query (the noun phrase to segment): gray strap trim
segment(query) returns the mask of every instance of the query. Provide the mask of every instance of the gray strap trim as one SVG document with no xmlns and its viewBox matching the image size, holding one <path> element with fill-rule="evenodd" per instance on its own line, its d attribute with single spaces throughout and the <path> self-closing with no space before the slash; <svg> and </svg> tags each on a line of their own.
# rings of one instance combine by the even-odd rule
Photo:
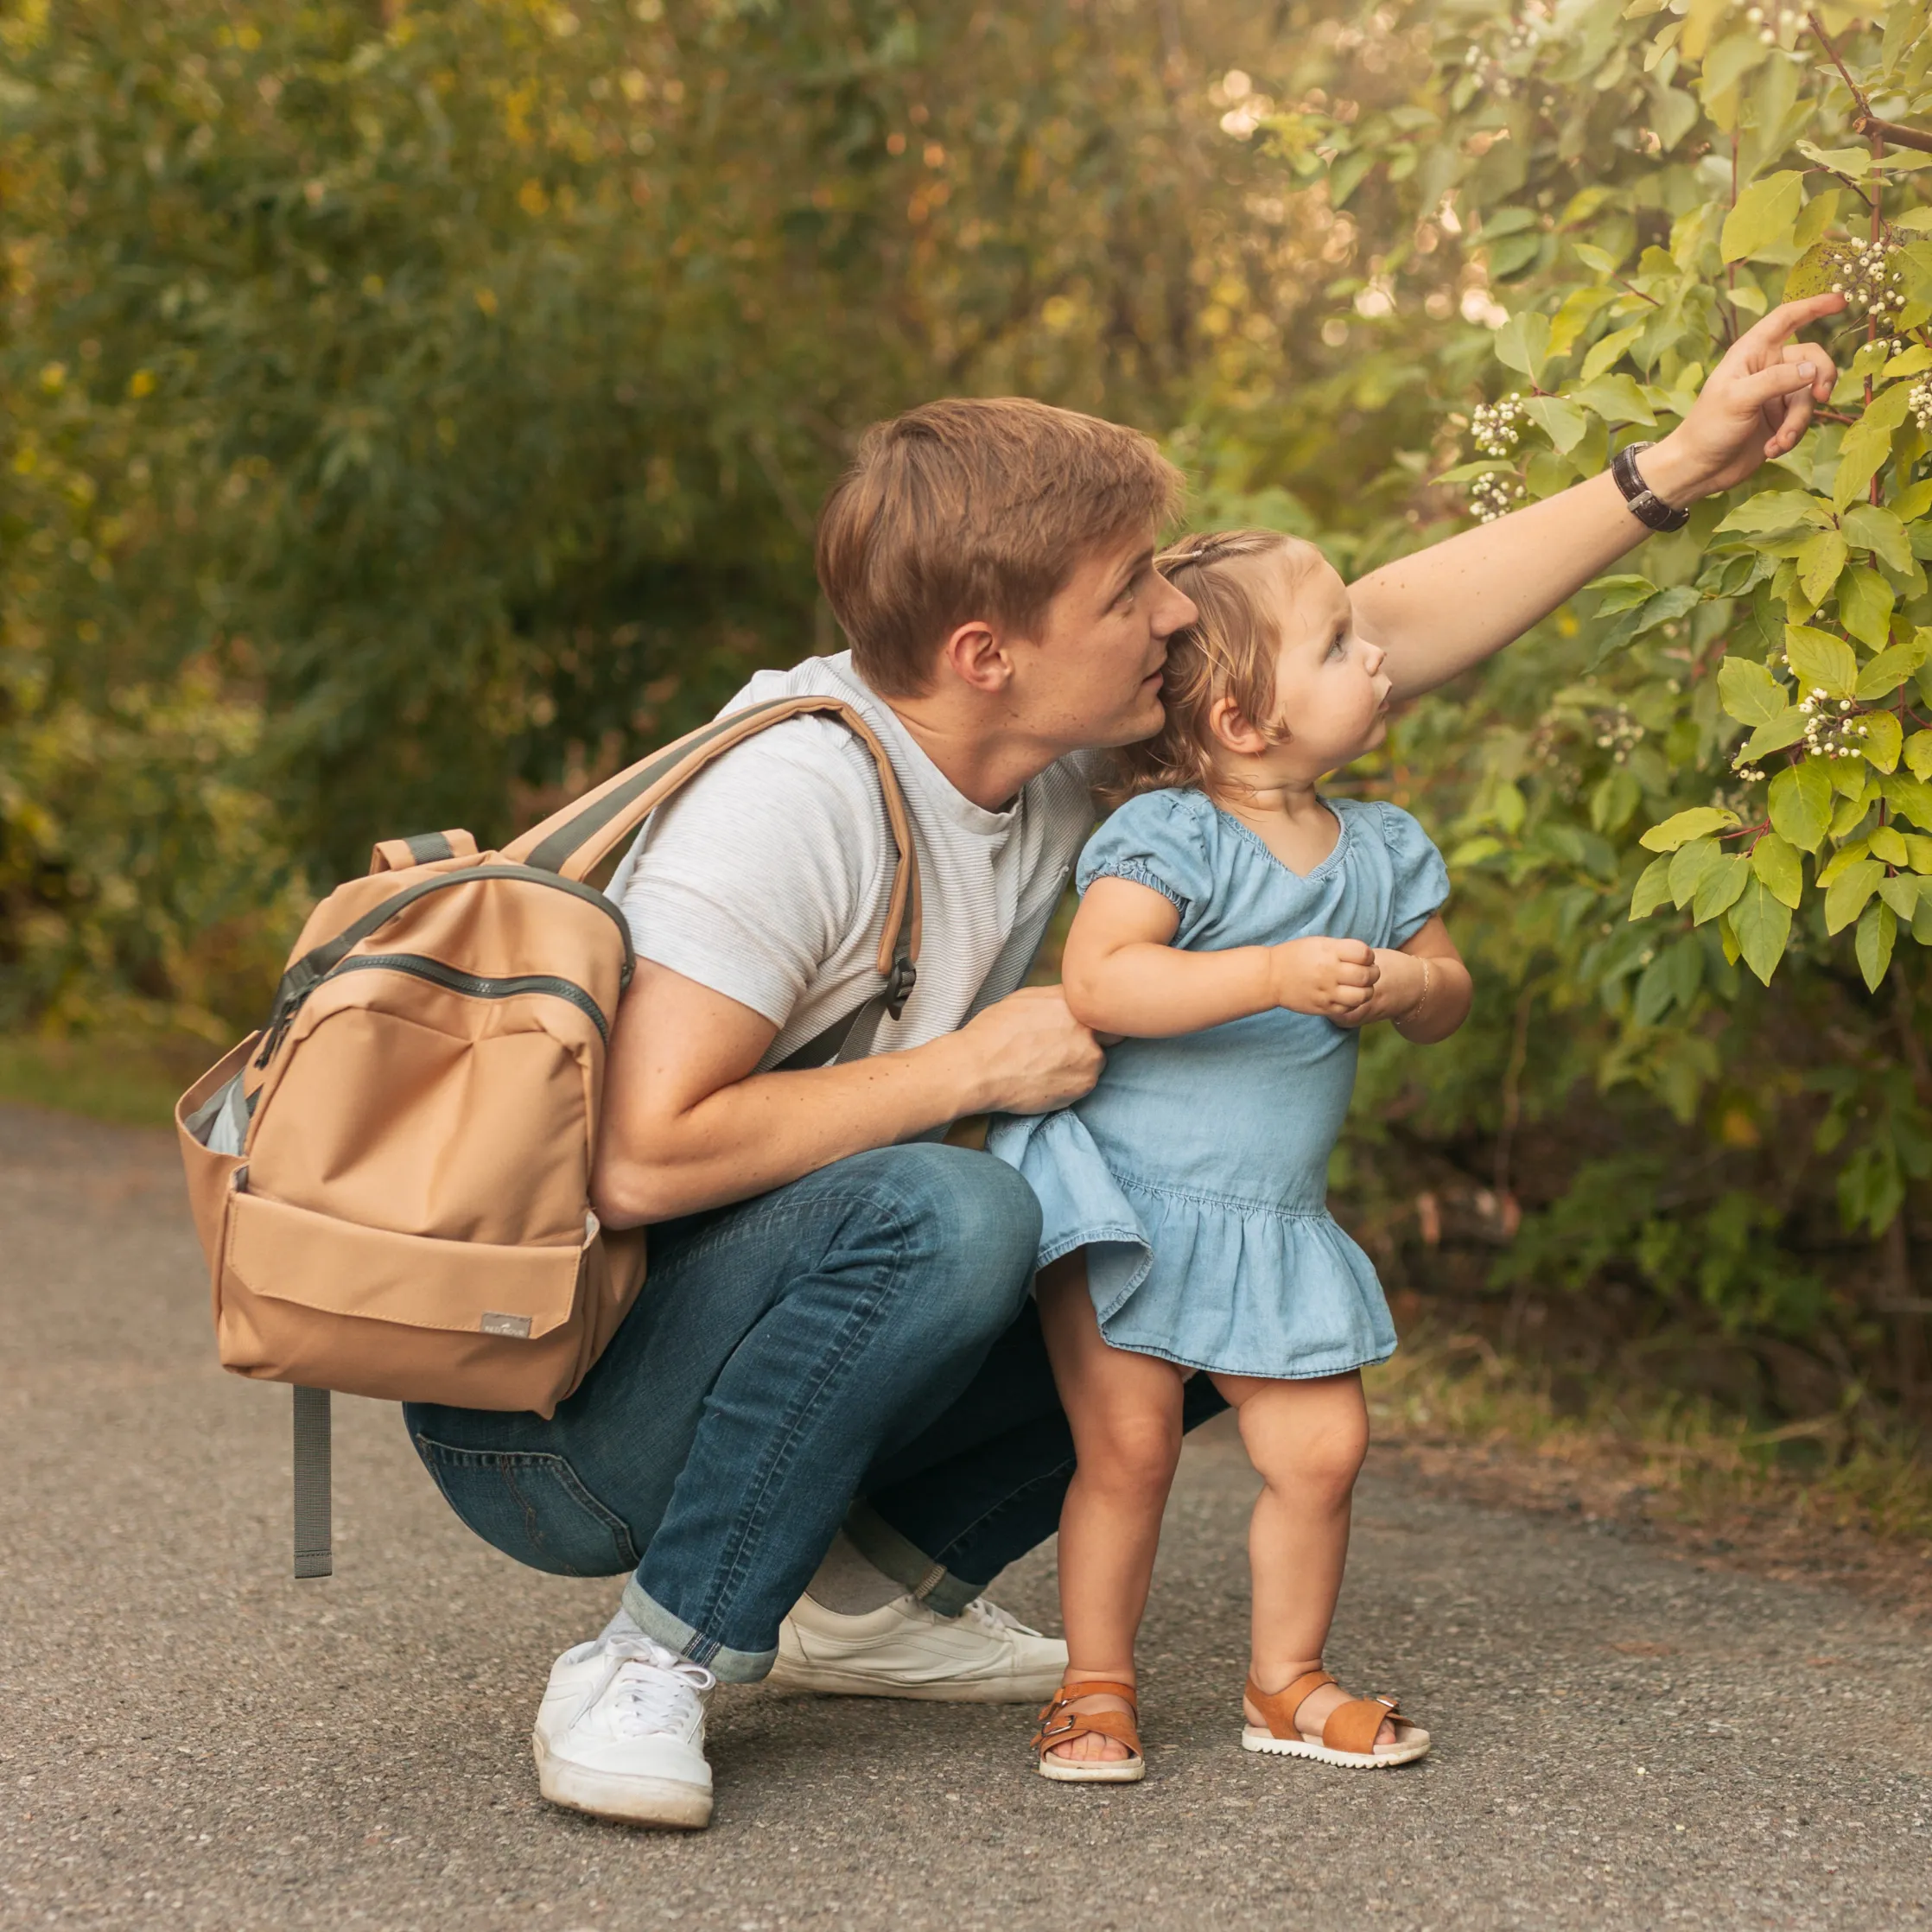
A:
<svg viewBox="0 0 1932 1932">
<path fill-rule="evenodd" d="M 414 860 L 420 864 L 433 862 L 454 857 L 454 849 L 446 836 L 441 831 L 409 836 L 404 841 Z"/>
<path fill-rule="evenodd" d="M 330 1391 L 298 1385 L 293 1389 L 293 1532 L 294 1575 L 297 1579 L 327 1577 L 332 1573 L 331 1479 L 332 1455 Z"/>
<path fill-rule="evenodd" d="M 639 769 L 629 781 L 587 808 L 539 843 L 526 857 L 528 865 L 556 873 L 592 836 L 610 823 L 653 785 L 715 739 L 742 726 L 747 719 L 791 701 L 779 698 L 727 714 L 700 734 L 677 743 Z"/>
</svg>

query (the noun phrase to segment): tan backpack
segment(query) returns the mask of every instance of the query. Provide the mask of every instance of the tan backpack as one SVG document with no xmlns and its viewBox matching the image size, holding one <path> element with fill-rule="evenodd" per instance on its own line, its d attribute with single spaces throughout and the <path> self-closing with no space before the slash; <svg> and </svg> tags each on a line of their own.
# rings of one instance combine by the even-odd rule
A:
<svg viewBox="0 0 1932 1932">
<path fill-rule="evenodd" d="M 883 1016 L 898 1017 L 912 987 L 919 942 L 919 884 L 905 803 L 884 748 L 858 712 L 834 698 L 800 696 L 756 705 L 714 721 L 626 770 L 494 854 L 460 830 L 382 842 L 367 875 L 339 887 L 313 911 L 289 958 L 267 1026 L 239 1044 L 181 1097 L 175 1114 L 192 1208 L 210 1268 L 219 1360 L 232 1373 L 296 1384 L 296 1574 L 329 1574 L 328 1392 L 548 1414 L 576 1388 L 632 1304 L 645 1274 L 645 1230 L 603 1230 L 588 1201 L 611 1028 L 634 960 L 621 909 L 583 880 L 657 807 L 743 739 L 806 712 L 835 715 L 866 744 L 876 764 L 898 862 L 878 963 L 880 992 L 785 1061 L 788 1068 L 862 1056 Z"/>
</svg>

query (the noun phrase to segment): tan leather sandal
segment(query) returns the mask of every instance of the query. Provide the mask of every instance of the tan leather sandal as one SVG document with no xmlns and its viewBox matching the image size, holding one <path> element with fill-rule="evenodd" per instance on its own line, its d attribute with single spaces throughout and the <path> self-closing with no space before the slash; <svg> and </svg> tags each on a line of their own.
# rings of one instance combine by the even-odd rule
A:
<svg viewBox="0 0 1932 1932">
<path fill-rule="evenodd" d="M 1301 1675 L 1278 1694 L 1263 1693 L 1250 1678 L 1246 1687 L 1246 1698 L 1264 1715 L 1264 1725 L 1244 1725 L 1242 1745 L 1248 1751 L 1309 1758 L 1329 1764 L 1353 1768 L 1387 1768 L 1419 1759 L 1430 1750 L 1430 1734 L 1414 1721 L 1401 1715 L 1395 1698 L 1374 1697 L 1352 1699 L 1338 1705 L 1325 1721 L 1319 1738 L 1305 1735 L 1294 1719 L 1301 1706 L 1312 1693 L 1336 1682 L 1331 1675 L 1319 1669 Z M 1395 1729 L 1395 1742 L 1383 1746 L 1374 1742 L 1384 1720 Z"/>
<path fill-rule="evenodd" d="M 1095 1680 L 1062 1685 L 1039 1714 L 1039 1728 L 1031 1741 L 1040 1776 L 1057 1782 L 1126 1783 L 1140 1781 L 1145 1775 L 1145 1761 L 1137 1730 L 1137 1692 L 1134 1685 Z M 1053 1755 L 1054 1747 L 1087 1735 L 1102 1735 L 1124 1745 L 1131 1755 L 1124 1759 L 1073 1760 Z M 1073 1712 L 1069 1706 L 1082 1698 L 1109 1694 L 1124 1699 L 1131 1707 L 1128 1713 L 1104 1710 L 1085 1713 Z"/>
</svg>

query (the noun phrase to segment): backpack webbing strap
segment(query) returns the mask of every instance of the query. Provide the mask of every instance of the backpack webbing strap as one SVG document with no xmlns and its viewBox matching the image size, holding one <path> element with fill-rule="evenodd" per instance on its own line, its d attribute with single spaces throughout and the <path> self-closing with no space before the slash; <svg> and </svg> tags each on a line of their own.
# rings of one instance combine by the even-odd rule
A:
<svg viewBox="0 0 1932 1932">
<path fill-rule="evenodd" d="M 916 963 L 920 945 L 921 895 L 909 815 L 887 753 L 872 728 L 851 703 L 825 696 L 804 695 L 769 701 L 728 713 L 618 774 L 527 831 L 503 849 L 502 859 L 556 873 L 567 880 L 581 880 L 648 816 L 719 757 L 744 740 L 795 716 L 816 714 L 836 716 L 870 753 L 876 768 L 897 862 L 877 963 L 881 976 L 893 975 Z"/>
<path fill-rule="evenodd" d="M 293 1388 L 293 1573 L 297 1579 L 328 1577 L 332 1573 L 331 1486 L 331 1411 L 329 1390 L 298 1385 Z"/>
</svg>

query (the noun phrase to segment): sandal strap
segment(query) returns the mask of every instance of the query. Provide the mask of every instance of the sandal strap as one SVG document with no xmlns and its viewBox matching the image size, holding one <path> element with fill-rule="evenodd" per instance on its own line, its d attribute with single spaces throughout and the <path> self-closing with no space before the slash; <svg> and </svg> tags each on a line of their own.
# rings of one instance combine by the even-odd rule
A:
<svg viewBox="0 0 1932 1932">
<path fill-rule="evenodd" d="M 1372 1755 L 1378 1731 L 1384 1721 L 1401 1722 L 1395 1698 L 1374 1696 L 1350 1700 L 1338 1706 L 1323 1724 L 1322 1744 L 1328 1748 L 1362 1755 Z"/>
<path fill-rule="evenodd" d="M 1271 1694 L 1262 1691 L 1250 1675 L 1246 1686 L 1246 1697 L 1261 1711 L 1270 1734 L 1276 1738 L 1298 1738 L 1300 1734 L 1294 1719 L 1300 1705 L 1315 1691 L 1336 1682 L 1331 1675 L 1319 1668 L 1298 1676 L 1281 1691 Z"/>
<path fill-rule="evenodd" d="M 1134 1757 L 1144 1756 L 1137 1729 L 1136 1687 L 1110 1681 L 1095 1680 L 1071 1685 L 1064 1684 L 1039 1714 L 1039 1727 L 1029 1745 L 1037 1756 L 1043 1756 L 1047 1750 L 1090 1734 L 1103 1735 L 1124 1745 Z M 1133 1708 L 1130 1713 L 1112 1711 L 1076 1712 L 1068 1707 L 1077 1700 L 1094 1694 L 1122 1697 Z"/>
<path fill-rule="evenodd" d="M 1137 1688 L 1134 1684 L 1106 1680 L 1091 1680 L 1071 1684 L 1063 1683 L 1038 1714 L 1043 1725 L 1063 1707 L 1080 1699 L 1093 1695 L 1110 1695 L 1122 1698 L 1129 1704 L 1136 1716 L 1138 1709 Z"/>
</svg>

